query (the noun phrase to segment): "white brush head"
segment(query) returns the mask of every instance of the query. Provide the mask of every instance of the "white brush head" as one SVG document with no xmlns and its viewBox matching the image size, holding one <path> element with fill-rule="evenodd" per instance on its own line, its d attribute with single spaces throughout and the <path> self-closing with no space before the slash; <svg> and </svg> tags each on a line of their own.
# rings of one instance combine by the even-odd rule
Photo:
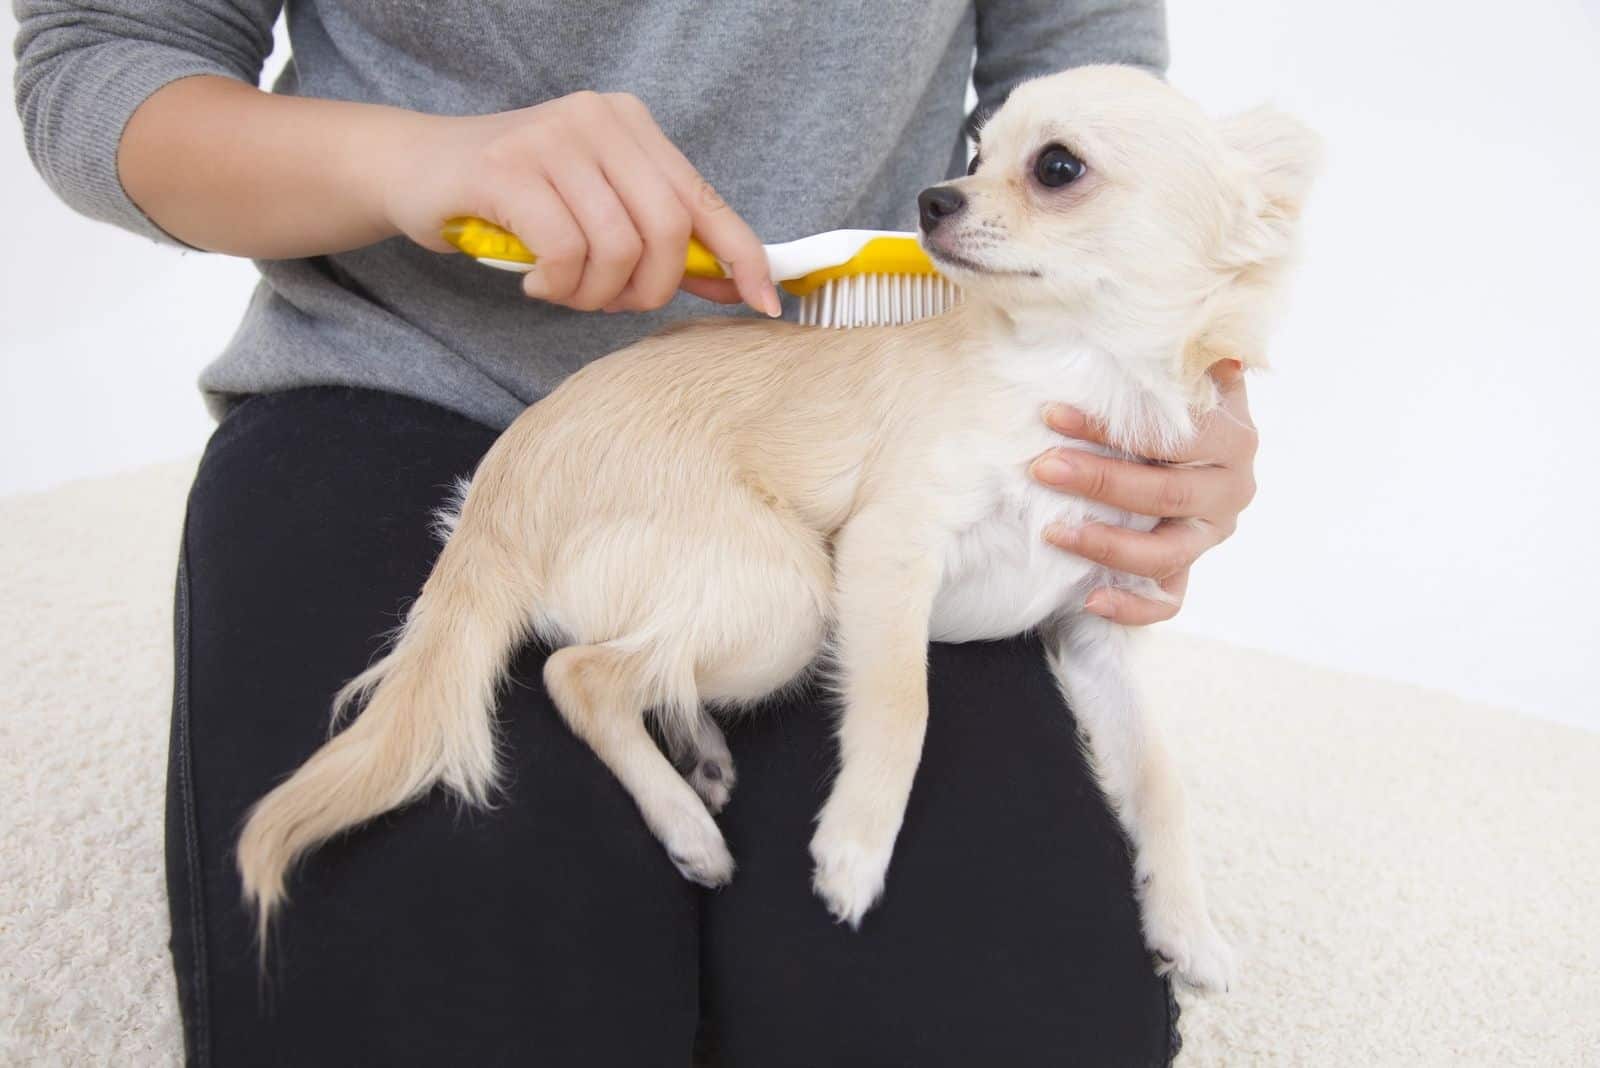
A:
<svg viewBox="0 0 1600 1068">
<path fill-rule="evenodd" d="M 858 326 L 900 325 L 941 314 L 960 301 L 960 289 L 941 277 L 921 274 L 866 274 L 829 280 L 800 299 L 797 321 L 802 325 L 846 328 Z"/>
</svg>

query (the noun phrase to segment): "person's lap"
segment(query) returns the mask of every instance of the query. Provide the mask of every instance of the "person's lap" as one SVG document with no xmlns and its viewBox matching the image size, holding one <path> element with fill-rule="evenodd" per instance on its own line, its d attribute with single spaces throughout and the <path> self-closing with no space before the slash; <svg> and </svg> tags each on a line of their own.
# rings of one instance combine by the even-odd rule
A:
<svg viewBox="0 0 1600 1068">
<path fill-rule="evenodd" d="M 507 789 L 493 812 L 469 812 L 439 793 L 327 845 L 296 873 L 262 978 L 231 858 L 245 809 L 322 742 L 332 691 L 367 663 L 421 584 L 436 552 L 428 516 L 491 443 L 495 432 L 421 402 L 360 391 L 323 389 L 254 398 L 228 418 L 208 448 L 191 499 L 179 593 L 178 663 L 168 840 L 175 955 L 191 1053 L 200 1064 L 687 1064 L 704 1009 L 702 1043 L 722 1066 L 1032 1063 L 1163 1064 L 1168 1059 L 1170 995 L 1140 943 L 1125 846 L 1082 762 L 1071 723 L 1031 641 L 934 648 L 928 746 L 883 903 L 856 933 L 834 925 L 810 893 L 807 843 L 833 760 L 826 701 L 804 690 L 770 701 L 729 728 L 740 783 L 721 821 L 740 866 L 732 887 L 708 895 L 680 878 L 611 774 L 563 725 L 539 683 L 543 651 L 524 650 L 500 712 Z"/>
<path fill-rule="evenodd" d="M 836 761 L 829 713 L 814 695 L 781 701 L 728 733 L 740 783 L 721 821 L 740 870 L 704 911 L 703 974 L 709 1016 L 725 1064 L 742 1068 L 820 1065 L 1166 1065 L 1175 1014 L 1166 983 L 1157 977 L 1141 938 L 1126 843 L 1087 770 L 1072 723 L 1034 639 L 930 647 L 930 718 L 924 752 L 882 899 L 856 932 L 835 923 L 811 892 L 808 841 Z"/>
</svg>

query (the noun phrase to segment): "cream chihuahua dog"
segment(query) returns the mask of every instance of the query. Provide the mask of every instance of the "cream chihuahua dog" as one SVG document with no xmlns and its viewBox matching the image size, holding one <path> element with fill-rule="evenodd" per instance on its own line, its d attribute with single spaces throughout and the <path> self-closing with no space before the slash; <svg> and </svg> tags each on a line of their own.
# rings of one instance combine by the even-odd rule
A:
<svg viewBox="0 0 1600 1068">
<path fill-rule="evenodd" d="M 561 714 L 622 782 L 681 873 L 706 887 L 728 883 L 735 866 L 712 814 L 728 801 L 735 774 L 722 733 L 707 711 L 755 703 L 802 675 L 825 648 L 840 700 L 840 768 L 811 840 L 815 891 L 835 917 L 855 927 L 881 895 L 918 763 L 928 714 L 927 643 L 996 639 L 1038 628 L 1106 793 L 1132 845 L 1147 945 L 1188 983 L 1210 991 L 1230 984 L 1234 957 L 1210 919 L 1188 834 L 1181 785 L 1130 674 L 1126 628 L 1080 610 L 1088 591 L 1111 583 L 1159 597 L 1158 588 L 1048 546 L 1040 532 L 1052 521 L 1114 523 L 1146 530 L 1156 521 L 1044 489 L 1028 476 L 1030 461 L 1067 441 L 1041 424 L 1042 405 L 1063 400 L 1094 416 L 1126 457 L 1183 443 L 1218 399 L 1206 369 L 1221 358 L 1256 366 L 1316 154 L 1315 138 L 1290 117 L 1260 110 L 1215 123 L 1163 81 L 1132 69 L 1100 65 L 1022 84 L 986 126 L 972 174 L 921 194 L 923 245 L 966 298 L 953 312 L 906 326 L 834 331 L 749 320 L 677 326 L 589 365 L 525 413 L 495 442 L 467 487 L 439 558 L 388 654 L 339 693 L 335 711 L 365 703 L 358 717 L 253 809 L 238 846 L 239 871 L 264 935 L 294 860 L 329 837 L 420 797 L 438 783 L 480 806 L 496 788 L 495 698 L 515 648 L 532 637 L 552 646 L 543 678 Z M 647 729 L 650 716 L 688 771 L 681 774 Z"/>
</svg>

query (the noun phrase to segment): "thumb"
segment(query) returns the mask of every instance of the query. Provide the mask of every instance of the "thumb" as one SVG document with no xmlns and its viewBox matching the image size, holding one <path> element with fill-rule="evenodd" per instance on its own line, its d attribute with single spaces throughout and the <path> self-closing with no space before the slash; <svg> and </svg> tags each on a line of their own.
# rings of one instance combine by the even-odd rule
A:
<svg viewBox="0 0 1600 1068">
<path fill-rule="evenodd" d="M 1218 361 L 1209 367 L 1209 372 L 1217 386 L 1221 411 L 1231 417 L 1234 422 L 1254 434 L 1254 424 L 1250 413 L 1244 372 L 1242 362 L 1231 358 Z"/>
<path fill-rule="evenodd" d="M 1242 361 L 1232 358 L 1228 358 L 1213 363 L 1208 370 L 1212 378 L 1223 392 L 1229 392 L 1236 388 L 1243 382 L 1244 376 Z"/>
</svg>

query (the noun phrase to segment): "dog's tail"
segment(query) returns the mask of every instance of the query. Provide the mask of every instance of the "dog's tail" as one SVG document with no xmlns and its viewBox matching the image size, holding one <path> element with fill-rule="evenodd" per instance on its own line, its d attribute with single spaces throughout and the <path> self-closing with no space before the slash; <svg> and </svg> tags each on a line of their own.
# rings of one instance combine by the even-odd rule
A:
<svg viewBox="0 0 1600 1068">
<path fill-rule="evenodd" d="M 493 714 L 497 692 L 513 650 L 529 633 L 539 589 L 525 548 L 519 553 L 467 514 L 460 519 L 387 655 L 346 685 L 334 700 L 334 728 L 344 713 L 366 699 L 360 714 L 251 809 L 238 844 L 237 857 L 246 903 L 255 910 L 262 957 L 273 912 L 284 902 L 287 873 L 303 854 L 338 833 L 413 801 L 440 782 L 472 805 L 487 806 L 498 779 Z"/>
</svg>

